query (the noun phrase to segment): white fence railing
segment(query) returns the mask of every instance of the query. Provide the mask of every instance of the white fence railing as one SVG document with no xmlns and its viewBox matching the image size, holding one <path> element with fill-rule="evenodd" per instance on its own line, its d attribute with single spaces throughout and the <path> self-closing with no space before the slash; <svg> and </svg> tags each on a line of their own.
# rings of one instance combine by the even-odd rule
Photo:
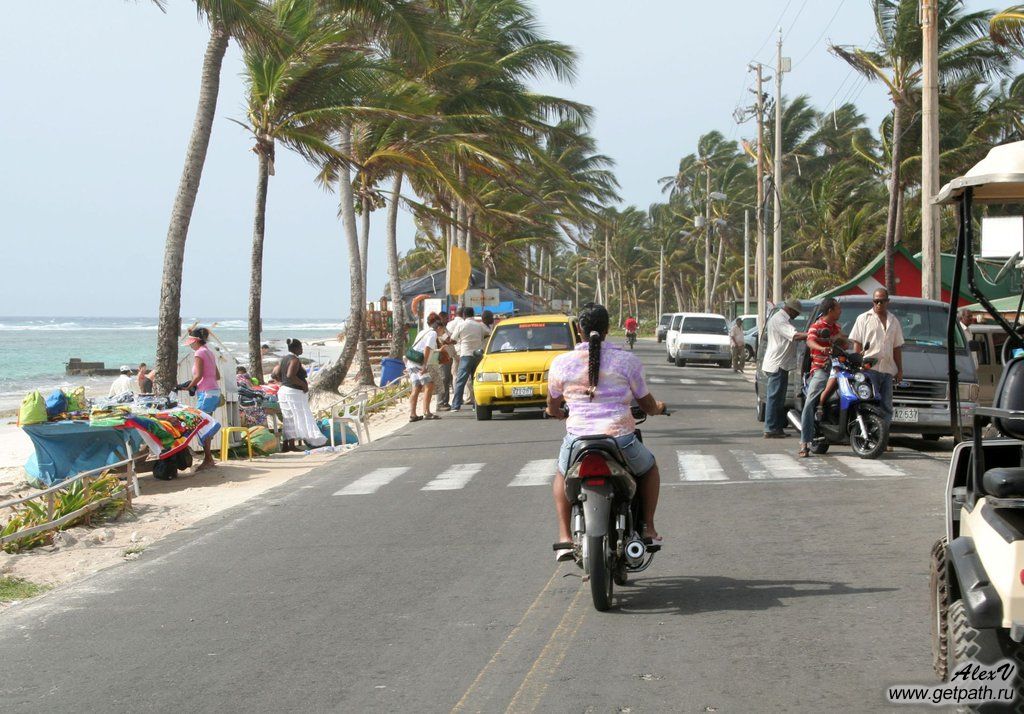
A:
<svg viewBox="0 0 1024 714">
<path fill-rule="evenodd" d="M 40 501 L 46 503 L 47 515 L 47 522 L 14 532 L 0 538 L 0 546 L 37 534 L 58 529 L 66 524 L 89 514 L 115 499 L 124 497 L 130 510 L 133 498 L 139 495 L 138 482 L 131 445 L 126 443 L 127 459 L 103 467 L 80 473 L 42 491 L 0 503 L 0 515 L 7 511 L 16 512 L 16 507 L 31 501 Z M 125 481 L 121 488 L 101 499 L 91 502 L 80 508 L 59 518 L 55 518 L 57 493 L 68 489 L 73 484 L 81 481 L 87 495 L 91 481 L 111 470 L 126 466 Z"/>
</svg>

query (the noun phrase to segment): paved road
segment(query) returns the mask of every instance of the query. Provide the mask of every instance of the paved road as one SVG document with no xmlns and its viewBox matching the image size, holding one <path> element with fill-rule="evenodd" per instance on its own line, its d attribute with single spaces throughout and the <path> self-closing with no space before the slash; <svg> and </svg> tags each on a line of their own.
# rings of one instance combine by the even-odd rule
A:
<svg viewBox="0 0 1024 714">
<path fill-rule="evenodd" d="M 652 568 L 616 592 L 618 606 L 607 614 L 594 611 L 575 565 L 554 563 L 550 544 L 555 534 L 548 481 L 562 426 L 524 414 L 476 423 L 471 412 L 411 425 L 320 470 L 177 534 L 148 549 L 140 558 L 0 614 L 0 701 L 5 712 L 86 709 L 101 711 L 470 711 L 643 712 L 885 710 L 885 684 L 931 681 L 928 623 L 928 549 L 941 530 L 945 455 L 900 447 L 880 462 L 849 459 L 847 450 L 801 462 L 792 458 L 797 440 L 764 441 L 754 420 L 750 382 L 724 369 L 670 366 L 652 341 L 638 344 L 655 395 L 678 407 L 673 417 L 650 419 L 643 432 L 664 470 L 658 525 L 668 541 Z"/>
</svg>

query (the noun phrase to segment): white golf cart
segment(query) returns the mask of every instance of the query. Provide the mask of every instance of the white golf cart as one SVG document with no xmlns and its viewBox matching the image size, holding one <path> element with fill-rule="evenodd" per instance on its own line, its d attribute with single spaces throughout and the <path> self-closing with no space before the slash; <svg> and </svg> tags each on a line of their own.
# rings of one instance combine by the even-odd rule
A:
<svg viewBox="0 0 1024 714">
<path fill-rule="evenodd" d="M 957 205 L 960 216 L 951 296 L 959 296 L 964 265 L 970 292 L 1007 334 L 1007 356 L 991 407 L 979 406 L 974 410 L 972 440 L 962 442 L 954 334 L 957 306 L 950 304 L 947 347 L 951 425 L 957 444 L 952 455 L 945 494 L 946 534 L 933 546 L 931 575 L 933 654 L 935 672 L 944 679 L 967 659 L 989 664 L 1008 658 L 1017 663 L 1015 708 L 1024 705 L 1021 671 L 1024 667 L 1024 423 L 1024 353 L 1015 353 L 1016 348 L 1024 348 L 1017 324 L 1009 324 L 977 287 L 973 257 L 975 252 L 974 204 L 1024 204 L 1024 141 L 993 148 L 986 157 L 963 176 L 945 185 L 934 202 Z M 990 419 L 999 437 L 983 438 L 983 419 Z"/>
</svg>

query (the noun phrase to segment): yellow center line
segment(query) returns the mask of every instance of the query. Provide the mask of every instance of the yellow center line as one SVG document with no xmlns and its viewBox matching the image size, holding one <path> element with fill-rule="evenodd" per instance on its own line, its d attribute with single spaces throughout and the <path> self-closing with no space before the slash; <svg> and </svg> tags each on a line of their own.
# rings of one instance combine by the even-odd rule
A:
<svg viewBox="0 0 1024 714">
<path fill-rule="evenodd" d="M 538 606 L 544 596 L 558 577 L 561 569 L 556 568 L 551 577 L 542 589 L 519 621 L 512 629 L 492 657 L 478 674 L 464 694 L 452 709 L 451 713 L 461 712 L 470 697 L 480 685 L 486 675 L 499 659 L 506 648 L 519 632 L 530 615 Z"/>
<path fill-rule="evenodd" d="M 558 625 L 554 630 L 545 646 L 524 678 L 506 710 L 506 714 L 519 713 L 531 713 L 535 711 L 548 685 L 551 676 L 561 665 L 587 612 L 584 608 L 577 611 L 577 605 L 586 588 L 581 585 Z"/>
</svg>

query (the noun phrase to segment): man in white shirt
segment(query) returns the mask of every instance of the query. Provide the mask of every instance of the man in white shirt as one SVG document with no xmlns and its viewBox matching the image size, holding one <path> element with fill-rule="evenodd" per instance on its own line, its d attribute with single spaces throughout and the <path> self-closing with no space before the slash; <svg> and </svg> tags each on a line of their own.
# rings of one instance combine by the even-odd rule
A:
<svg viewBox="0 0 1024 714">
<path fill-rule="evenodd" d="M 465 319 L 450 332 L 449 340 L 455 344 L 459 357 L 459 364 L 451 407 L 451 411 L 459 411 L 463 402 L 463 396 L 466 385 L 470 383 L 480 360 L 474 353 L 482 348 L 486 337 L 490 334 L 490 329 L 484 324 L 473 319 L 475 314 L 473 308 L 467 306 L 464 310 Z"/>
<path fill-rule="evenodd" d="M 888 312 L 889 294 L 885 288 L 880 288 L 874 291 L 872 298 L 872 309 L 858 316 L 850 333 L 849 339 L 853 344 L 854 351 L 861 353 L 864 358 L 881 377 L 880 382 L 882 405 L 888 419 L 892 418 L 893 385 L 902 381 L 903 376 L 902 359 L 902 347 L 904 340 L 901 324 L 897 318 Z"/>
<path fill-rule="evenodd" d="M 796 367 L 796 342 L 807 339 L 807 333 L 798 332 L 791 320 L 802 312 L 799 300 L 791 299 L 769 319 L 766 327 L 767 345 L 761 368 L 768 378 L 766 394 L 765 429 L 763 438 L 783 438 L 788 436 L 784 431 L 786 422 L 785 409 L 785 402 L 788 385 L 789 372 Z"/>
<path fill-rule="evenodd" d="M 132 376 L 134 371 L 127 365 L 120 366 L 120 374 L 113 382 L 108 392 L 108 397 L 116 397 L 126 393 L 134 393 Z"/>
<path fill-rule="evenodd" d="M 734 372 L 742 372 L 745 360 L 745 336 L 742 327 L 742 319 L 737 317 L 734 323 L 730 330 L 730 343 L 732 354 L 732 368 Z"/>
</svg>

